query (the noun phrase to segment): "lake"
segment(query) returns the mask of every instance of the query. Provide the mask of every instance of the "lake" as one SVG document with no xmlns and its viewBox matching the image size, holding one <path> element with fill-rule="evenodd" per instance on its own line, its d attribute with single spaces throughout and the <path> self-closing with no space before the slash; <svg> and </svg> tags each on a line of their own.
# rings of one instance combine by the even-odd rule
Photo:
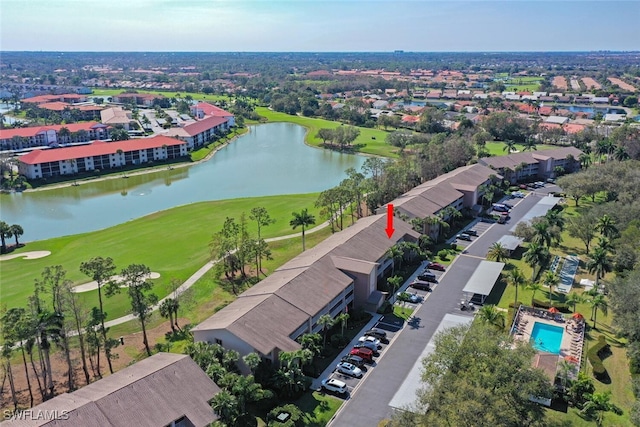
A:
<svg viewBox="0 0 640 427">
<path fill-rule="evenodd" d="M 250 131 L 219 151 L 210 160 L 187 167 L 134 176 L 117 178 L 48 190 L 0 195 L 0 218 L 9 224 L 20 224 L 25 231 L 22 241 L 31 241 L 98 230 L 141 217 L 154 212 L 196 202 L 246 197 L 317 192 L 333 187 L 346 177 L 345 170 L 351 167 L 359 169 L 367 157 L 308 147 L 304 144 L 305 128 L 288 122 L 250 126 Z"/>
</svg>

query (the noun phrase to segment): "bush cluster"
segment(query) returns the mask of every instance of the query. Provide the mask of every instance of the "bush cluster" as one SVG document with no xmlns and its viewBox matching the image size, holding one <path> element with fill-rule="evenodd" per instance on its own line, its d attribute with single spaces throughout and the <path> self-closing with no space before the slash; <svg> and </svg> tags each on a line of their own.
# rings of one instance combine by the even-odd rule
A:
<svg viewBox="0 0 640 427">
<path fill-rule="evenodd" d="M 557 308 L 560 312 L 565 313 L 570 313 L 571 311 L 569 305 L 564 303 L 554 302 L 550 304 L 548 301 L 539 300 L 537 299 L 533 299 L 532 302 L 532 306 L 538 308 L 549 309 L 553 307 Z"/>
<path fill-rule="evenodd" d="M 609 346 L 604 336 L 600 335 L 597 343 L 588 350 L 587 356 L 592 366 L 594 376 L 598 377 L 603 375 L 606 373 L 606 369 L 603 364 L 602 360 L 600 356 L 600 352 L 605 349 Z"/>
</svg>

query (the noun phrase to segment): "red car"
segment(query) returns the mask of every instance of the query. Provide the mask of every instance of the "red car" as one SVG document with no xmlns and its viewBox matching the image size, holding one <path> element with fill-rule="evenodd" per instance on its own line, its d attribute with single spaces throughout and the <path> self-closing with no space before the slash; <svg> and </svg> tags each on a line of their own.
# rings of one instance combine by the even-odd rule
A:
<svg viewBox="0 0 640 427">
<path fill-rule="evenodd" d="M 445 267 L 442 265 L 436 262 L 430 262 L 427 267 L 429 269 L 441 271 L 445 271 Z"/>
<path fill-rule="evenodd" d="M 357 356 L 363 359 L 364 361 L 368 363 L 372 363 L 374 354 L 372 350 L 368 348 L 364 347 L 360 347 L 358 348 L 354 348 L 350 351 L 350 355 Z"/>
</svg>

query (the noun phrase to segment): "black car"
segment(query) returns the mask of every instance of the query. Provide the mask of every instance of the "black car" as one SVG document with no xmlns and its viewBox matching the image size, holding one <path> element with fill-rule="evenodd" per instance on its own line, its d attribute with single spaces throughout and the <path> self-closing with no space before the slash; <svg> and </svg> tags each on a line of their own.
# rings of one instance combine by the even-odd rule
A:
<svg viewBox="0 0 640 427">
<path fill-rule="evenodd" d="M 379 328 L 371 328 L 371 329 L 365 332 L 364 335 L 367 336 L 373 336 L 381 341 L 386 341 L 387 337 L 386 331 L 383 330 Z"/>
<path fill-rule="evenodd" d="M 465 233 L 471 236 L 478 236 L 478 232 L 476 230 L 472 229 L 468 230 Z"/>
<path fill-rule="evenodd" d="M 426 273 L 428 274 L 422 274 L 418 276 L 417 275 L 417 280 L 426 282 L 435 283 L 437 282 L 437 278 L 436 278 L 435 274 L 431 273 L 431 274 Z"/>
<path fill-rule="evenodd" d="M 360 357 L 355 355 L 347 354 L 341 358 L 341 361 L 344 362 L 350 363 L 358 367 L 359 368 L 361 368 L 365 366 L 365 362 L 363 358 Z"/>
<path fill-rule="evenodd" d="M 431 291 L 431 284 L 428 282 L 420 280 L 414 280 L 409 286 L 415 289 L 422 290 Z"/>
</svg>

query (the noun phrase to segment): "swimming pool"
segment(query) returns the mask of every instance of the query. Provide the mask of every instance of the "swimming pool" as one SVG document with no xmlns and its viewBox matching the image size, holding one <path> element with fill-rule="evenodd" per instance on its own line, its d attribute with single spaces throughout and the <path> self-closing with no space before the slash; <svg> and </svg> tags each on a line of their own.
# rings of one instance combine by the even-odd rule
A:
<svg viewBox="0 0 640 427">
<path fill-rule="evenodd" d="M 536 322 L 531 333 L 531 342 L 534 348 L 540 351 L 556 354 L 560 353 L 561 344 L 564 331 L 562 327 L 555 326 L 544 323 Z"/>
</svg>

